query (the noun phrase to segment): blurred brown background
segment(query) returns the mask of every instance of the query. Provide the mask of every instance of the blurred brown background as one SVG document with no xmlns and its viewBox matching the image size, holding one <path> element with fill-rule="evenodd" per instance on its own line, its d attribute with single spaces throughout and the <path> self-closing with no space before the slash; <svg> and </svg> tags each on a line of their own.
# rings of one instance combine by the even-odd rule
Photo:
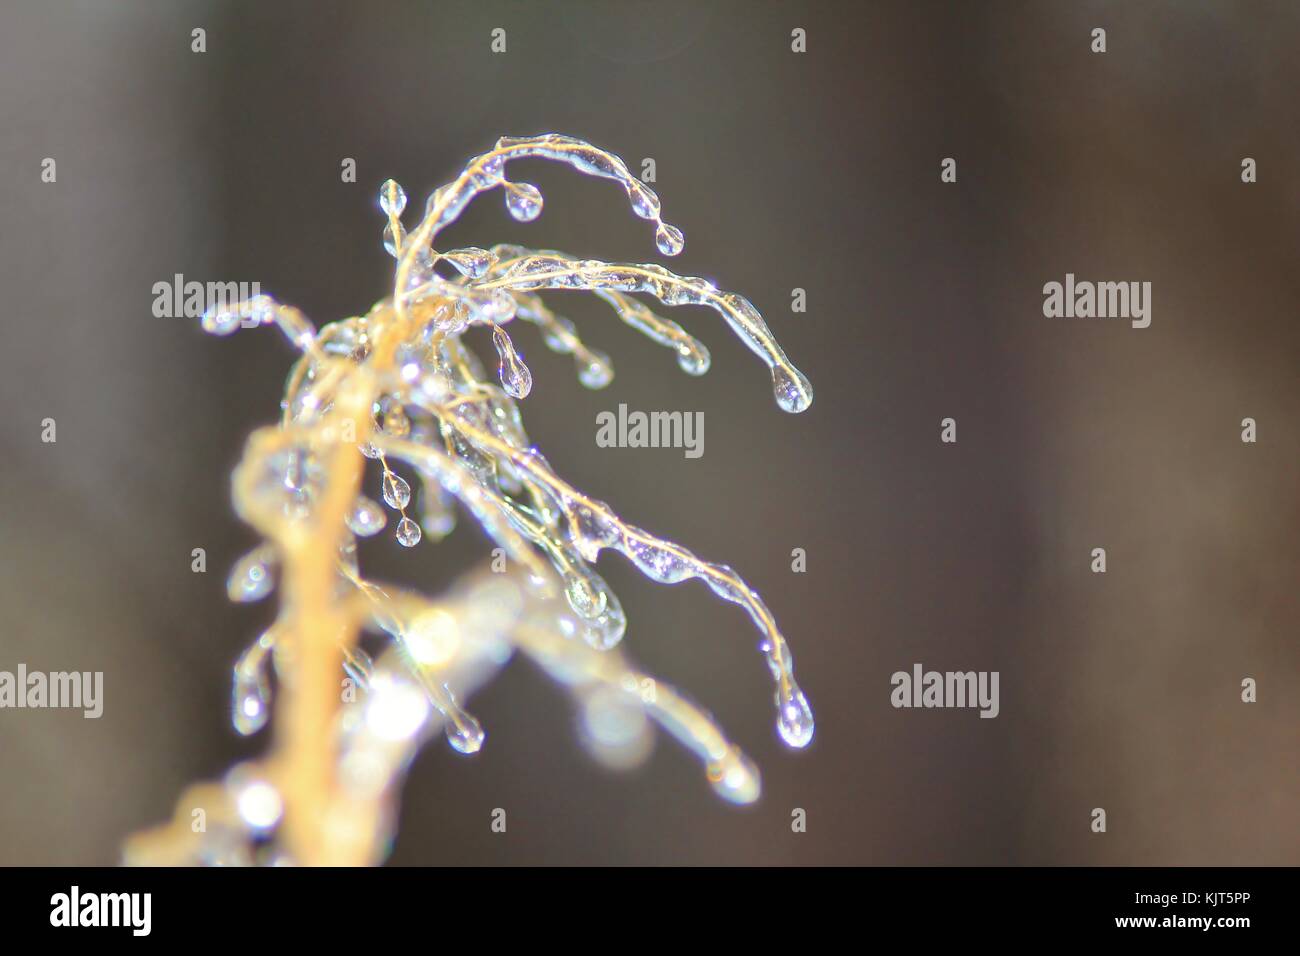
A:
<svg viewBox="0 0 1300 956">
<path fill-rule="evenodd" d="M 764 771 L 763 802 L 743 811 L 716 802 L 692 759 L 663 738 L 646 767 L 612 775 L 583 755 L 564 695 L 521 660 L 471 703 L 490 735 L 475 759 L 432 745 L 417 761 L 407 788 L 394 863 L 943 863 L 1294 864 L 1300 861 L 1297 428 L 1300 10 L 1294 3 L 381 3 L 20 3 L 0 11 L 0 274 L 5 306 L 0 357 L 1 668 L 105 670 L 105 717 L 0 710 L 0 863 L 112 863 L 124 834 L 168 817 L 181 787 L 265 746 L 228 728 L 229 666 L 273 610 L 226 603 L 224 571 L 254 540 L 229 510 L 228 477 L 247 431 L 274 418 L 291 353 L 273 333 L 212 340 L 186 320 L 153 318 L 151 285 L 173 277 L 253 281 L 322 322 L 366 310 L 391 281 L 374 194 L 389 175 L 406 185 L 414 206 L 498 136 L 559 130 L 656 165 L 666 216 L 688 236 L 675 270 L 709 276 L 751 298 L 818 391 L 807 415 L 779 413 L 763 370 L 707 310 L 673 312 L 713 350 L 714 371 L 697 381 L 585 297 L 554 298 L 619 370 L 610 390 L 591 393 L 526 330 L 517 337 L 537 380 L 523 411 L 532 437 L 562 473 L 636 522 L 738 567 L 783 622 L 820 725 L 811 749 L 793 754 L 774 737 L 769 681 L 745 615 L 694 584 L 664 590 L 609 556 L 599 565 L 626 605 L 633 656 L 710 707 Z M 455 245 L 516 241 L 616 259 L 655 259 L 650 234 L 612 187 L 541 163 L 514 167 L 547 195 L 542 219 L 520 226 L 489 195 L 447 237 Z M 912 666 L 1001 671 L 1001 715 L 891 709 L 889 675 Z M 595 414 L 618 405 L 705 411 L 705 455 L 596 448 Z M 1153 324 L 1043 318 L 1041 286 L 1069 272 L 1083 279 L 1152 281 Z M 468 525 L 441 546 L 382 556 L 380 567 L 434 589 L 487 547 Z M 939 420 L 957 418 L 959 443 L 939 444 Z M 493 807 L 509 810 L 508 835 L 488 831 Z M 1109 573 L 1089 573 L 1091 548 L 1107 548 Z M 939 161 L 958 159 L 958 184 L 939 183 Z M 790 548 L 807 549 L 808 574 L 790 573 Z M 1107 809 L 1109 833 L 1089 832 L 1091 808 Z M 1239 182 L 1244 156 L 1259 161 L 1259 183 Z M 1239 702 L 1244 676 L 1259 681 L 1259 703 Z M 508 53 L 489 53 L 489 31 L 507 29 Z M 807 289 L 808 313 L 790 314 L 791 288 Z M 1089 52 L 1094 26 L 1108 29 L 1108 53 Z M 190 573 L 193 547 L 207 548 L 208 574 Z M 790 53 L 791 28 L 807 29 L 808 53 Z M 808 833 L 790 833 L 791 807 L 807 810 Z M 1238 439 L 1245 416 L 1259 421 L 1257 445 Z M 358 183 L 340 183 L 342 158 L 357 159 Z M 208 53 L 190 53 L 192 28 L 206 28 Z M 58 183 L 39 181 L 45 156 L 57 158 Z M 57 419 L 58 443 L 40 443 L 44 417 Z"/>
</svg>

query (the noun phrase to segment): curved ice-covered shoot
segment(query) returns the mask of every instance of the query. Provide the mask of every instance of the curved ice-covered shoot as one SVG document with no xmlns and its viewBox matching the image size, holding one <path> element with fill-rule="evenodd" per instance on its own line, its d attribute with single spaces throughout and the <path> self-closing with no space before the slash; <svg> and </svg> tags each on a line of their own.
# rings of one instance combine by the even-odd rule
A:
<svg viewBox="0 0 1300 956">
<path fill-rule="evenodd" d="M 434 244 L 439 232 L 451 224 L 478 193 L 497 187 L 505 189 L 507 208 L 516 219 L 530 222 L 541 211 L 542 197 L 534 185 L 506 180 L 506 163 L 518 158 L 542 158 L 566 163 L 583 174 L 616 181 L 624 188 L 634 213 L 655 223 L 655 246 L 668 257 L 681 253 L 685 243 L 681 230 L 662 220 L 660 199 L 648 186 L 632 175 L 621 158 L 582 141 L 556 133 L 529 137 L 500 138 L 494 149 L 471 160 L 459 177 L 432 193 L 423 219 L 404 245 L 395 280 L 394 305 L 403 317 L 411 304 L 426 295 L 467 296 L 432 274 L 427 264 L 438 259 Z M 459 284 L 477 291 L 500 288 L 516 291 L 559 289 L 648 293 L 668 305 L 698 304 L 709 307 L 721 314 L 738 337 L 769 367 L 777 403 L 784 411 L 798 413 L 809 408 L 814 393 L 806 377 L 788 360 L 755 307 L 741 295 L 717 291 L 707 280 L 677 276 L 655 265 L 623 265 L 575 259 L 555 252 L 516 256 L 505 266 L 499 261 L 482 276 L 465 276 Z M 615 305 L 622 318 L 662 343 L 664 326 L 643 320 L 638 306 Z M 681 366 L 691 374 L 702 374 L 708 367 L 707 354 L 686 346 Z M 394 220 L 390 225 L 395 232 L 401 225 Z"/>
<path fill-rule="evenodd" d="M 569 545 L 583 561 L 595 562 L 601 551 L 608 548 L 622 553 L 646 576 L 659 583 L 674 584 L 690 579 L 701 579 L 720 598 L 743 606 L 760 632 L 759 648 L 766 660 L 774 680 L 778 730 L 782 739 L 792 747 L 806 747 L 815 735 L 812 710 L 794 678 L 793 662 L 788 645 L 761 597 L 730 567 L 705 562 L 681 546 L 657 537 L 622 520 L 607 504 L 591 499 L 557 476 L 546 461 L 531 448 L 515 447 L 436 406 L 430 406 L 454 422 L 453 427 L 478 446 L 505 457 L 526 474 L 555 501 L 564 517 Z"/>
</svg>

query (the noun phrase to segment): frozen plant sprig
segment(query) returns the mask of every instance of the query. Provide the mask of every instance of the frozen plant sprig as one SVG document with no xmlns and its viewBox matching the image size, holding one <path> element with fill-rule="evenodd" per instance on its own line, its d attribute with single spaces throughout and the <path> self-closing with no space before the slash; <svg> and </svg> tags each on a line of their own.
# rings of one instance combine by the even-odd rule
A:
<svg viewBox="0 0 1300 956">
<path fill-rule="evenodd" d="M 251 325 L 275 325 L 301 354 L 288 377 L 279 424 L 254 431 L 233 477 L 233 506 L 265 541 L 237 562 L 227 583 L 231 600 L 252 602 L 280 589 L 279 615 L 234 667 L 233 722 L 240 734 L 254 734 L 276 715 L 271 752 L 181 796 L 173 822 L 129 840 L 128 862 L 356 864 L 381 861 L 391 840 L 398 786 L 415 752 L 439 727 L 457 752 L 476 753 L 486 734 L 463 702 L 518 650 L 571 690 L 579 705 L 583 739 L 594 756 L 615 767 L 633 764 L 645 754 L 649 721 L 657 722 L 702 759 L 714 790 L 730 802 L 751 803 L 760 793 L 758 770 L 708 715 L 665 684 L 634 670 L 617 647 L 627 626 L 619 599 L 592 566 L 606 548 L 621 553 L 649 578 L 665 585 L 698 578 L 720 597 L 745 608 L 760 634 L 759 648 L 774 678 L 778 734 L 791 747 L 805 747 L 814 736 L 813 714 L 794 677 L 791 653 L 766 604 L 735 572 L 635 526 L 559 477 L 525 435 L 516 401 L 529 395 L 533 377 L 506 328 L 515 318 L 537 326 L 549 349 L 574 356 L 581 383 L 603 389 L 614 376 L 609 357 L 583 344 L 572 322 L 554 313 L 536 293 L 556 289 L 593 291 L 622 321 L 673 352 L 683 372 L 703 375 L 711 361 L 704 344 L 633 296 L 641 292 L 665 304 L 711 307 L 769 368 L 777 404 L 787 412 L 803 412 L 813 400 L 809 381 L 790 363 L 754 307 L 745 298 L 654 264 L 614 263 L 510 245 L 438 251 L 434 241 L 478 193 L 501 188 L 510 215 L 527 222 L 539 215 L 543 198 L 535 186 L 506 179 L 506 162 L 527 157 L 553 159 L 622 186 L 636 215 L 654 223 L 658 251 L 675 256 L 685 245 L 681 231 L 662 220 L 659 199 L 618 157 L 569 136 L 503 138 L 428 199 L 422 220 L 408 234 L 402 222 L 407 195 L 392 179 L 380 189 L 384 246 L 396 261 L 393 292 L 366 313 L 316 329 L 300 311 L 263 296 L 203 315 L 203 329 L 221 336 Z M 395 516 L 394 535 L 405 548 L 450 532 L 457 503 L 509 557 L 507 573 L 475 569 L 438 599 L 371 581 L 358 567 L 357 540 L 385 530 L 389 513 L 361 490 L 367 458 L 380 469 L 379 497 Z M 497 360 L 497 387 L 462 337 L 475 325 L 489 329 Z M 382 636 L 385 649 L 373 660 L 359 644 L 362 631 Z"/>
</svg>

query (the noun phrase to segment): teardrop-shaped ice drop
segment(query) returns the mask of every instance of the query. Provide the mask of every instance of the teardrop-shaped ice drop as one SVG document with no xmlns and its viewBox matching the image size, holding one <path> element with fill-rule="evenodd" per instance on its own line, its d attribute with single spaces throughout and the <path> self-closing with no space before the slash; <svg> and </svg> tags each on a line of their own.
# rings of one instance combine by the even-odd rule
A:
<svg viewBox="0 0 1300 956">
<path fill-rule="evenodd" d="M 633 561 L 641 572 L 658 583 L 667 584 L 680 583 L 692 574 L 692 567 L 682 556 L 667 548 L 648 543 L 637 541 L 628 550 Z"/>
<path fill-rule="evenodd" d="M 505 391 L 513 398 L 522 399 L 528 395 L 532 386 L 532 374 L 515 348 L 507 333 L 500 326 L 494 325 L 492 334 L 494 345 L 499 357 L 499 377 Z"/>
<path fill-rule="evenodd" d="M 649 187 L 638 181 L 634 180 L 627 184 L 627 190 L 634 214 L 643 219 L 653 220 L 659 216 L 661 208 L 659 197 Z"/>
<path fill-rule="evenodd" d="M 592 619 L 604 612 L 608 598 L 608 591 L 599 585 L 604 584 L 595 574 L 576 567 L 565 576 L 565 596 L 572 609 L 585 619 Z"/>
<path fill-rule="evenodd" d="M 269 716 L 269 690 L 265 683 L 255 678 L 236 673 L 232 697 L 232 722 L 238 733 L 244 736 L 252 735 L 265 726 Z"/>
<path fill-rule="evenodd" d="M 418 544 L 422 536 L 421 529 L 415 521 L 408 517 L 403 517 L 398 523 L 396 531 L 396 537 L 399 543 L 405 547 L 413 547 Z"/>
<path fill-rule="evenodd" d="M 231 334 L 240 328 L 242 321 L 240 313 L 223 304 L 211 307 L 202 314 L 200 322 L 202 330 L 210 334 L 225 336 Z"/>
<path fill-rule="evenodd" d="M 387 215 L 400 217 L 406 207 L 407 197 L 402 187 L 394 179 L 389 179 L 380 187 L 379 202 L 382 210 Z"/>
<path fill-rule="evenodd" d="M 463 754 L 474 754 L 481 750 L 485 737 L 485 733 L 478 720 L 471 715 L 462 711 L 458 714 L 458 721 L 447 720 L 445 727 L 445 731 L 448 742 L 453 749 Z"/>
<path fill-rule="evenodd" d="M 814 717 L 810 706 L 798 686 L 791 681 L 785 691 L 778 690 L 776 702 L 778 709 L 778 731 L 785 743 L 792 747 L 803 748 L 813 740 L 815 726 Z"/>
<path fill-rule="evenodd" d="M 476 247 L 468 247 L 441 254 L 441 258 L 452 265 L 461 274 L 471 278 L 481 278 L 497 260 L 497 255 L 488 250 Z"/>
<path fill-rule="evenodd" d="M 390 507 L 396 510 L 402 510 L 409 504 L 411 491 L 408 483 L 403 478 L 388 470 L 384 475 L 382 485 L 382 494 L 385 501 Z"/>
<path fill-rule="evenodd" d="M 670 256 L 676 256 L 684 249 L 684 236 L 680 229 L 667 223 L 660 223 L 656 231 L 656 246 L 663 255 Z"/>
<path fill-rule="evenodd" d="M 386 523 L 386 516 L 382 508 L 374 501 L 364 496 L 359 496 L 346 518 L 347 527 L 355 534 L 360 537 L 370 537 L 383 529 Z"/>
<path fill-rule="evenodd" d="M 805 411 L 813 402 L 813 391 L 810 382 L 803 374 L 792 368 L 788 370 L 780 365 L 772 367 L 772 379 L 775 398 L 780 408 L 788 413 L 799 413 Z"/>
<path fill-rule="evenodd" d="M 542 195 L 536 187 L 527 183 L 507 183 L 503 185 L 506 190 L 506 204 L 508 211 L 513 218 L 522 222 L 528 222 L 536 219 L 542 210 L 543 200 Z"/>
<path fill-rule="evenodd" d="M 257 601 L 269 594 L 273 587 L 274 581 L 273 568 L 275 560 L 274 548 L 264 545 L 254 549 L 239 559 L 233 567 L 227 580 L 227 591 L 229 599 L 233 602 L 241 603 Z"/>
<path fill-rule="evenodd" d="M 586 643 L 599 650 L 607 650 L 618 644 L 624 635 L 627 624 L 626 617 L 617 596 L 600 575 L 590 568 L 578 563 L 565 576 L 565 596 L 570 606 L 581 618 L 576 622 L 578 632 Z"/>
<path fill-rule="evenodd" d="M 233 670 L 232 705 L 232 724 L 241 735 L 250 735 L 261 729 L 267 722 L 271 695 L 267 674 L 267 670 L 274 641 L 271 632 L 266 632 L 240 656 Z"/>
<path fill-rule="evenodd" d="M 587 644 L 597 650 L 606 651 L 616 646 L 622 639 L 626 631 L 627 621 L 617 597 L 610 591 L 610 601 L 606 610 L 592 621 L 578 621 L 580 635 Z"/>
<path fill-rule="evenodd" d="M 711 365 L 711 356 L 708 350 L 703 344 L 696 341 L 690 344 L 685 344 L 677 349 L 677 362 L 682 371 L 693 376 L 701 376 L 707 373 Z"/>
</svg>

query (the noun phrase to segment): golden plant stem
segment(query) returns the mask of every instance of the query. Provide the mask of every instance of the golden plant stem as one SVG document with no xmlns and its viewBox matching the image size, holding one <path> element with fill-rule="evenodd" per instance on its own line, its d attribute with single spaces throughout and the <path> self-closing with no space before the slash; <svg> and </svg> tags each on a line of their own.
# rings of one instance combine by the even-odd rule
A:
<svg viewBox="0 0 1300 956">
<path fill-rule="evenodd" d="M 353 647 L 357 639 L 357 618 L 336 600 L 337 563 L 348 513 L 360 493 L 365 461 L 357 446 L 369 440 L 373 429 L 372 405 L 377 398 L 376 377 L 366 365 L 349 370 L 338 387 L 332 408 L 325 417 L 325 433 L 340 436 L 349 421 L 356 440 L 336 441 L 327 458 L 325 489 L 308 527 L 295 526 L 281 543 L 284 574 L 282 598 L 291 624 L 284 631 L 284 651 L 294 663 L 276 705 L 276 739 L 271 761 L 284 803 L 285 841 L 293 859 L 304 865 L 354 866 L 367 864 L 374 858 L 373 831 L 354 815 L 362 810 L 340 787 L 336 775 L 338 763 L 337 719 L 342 697 L 341 677 L 344 649 Z M 393 355 L 396 323 L 381 327 L 376 359 Z"/>
<path fill-rule="evenodd" d="M 366 316 L 373 331 L 370 356 L 364 364 L 347 368 L 335 394 L 333 407 L 324 417 L 322 431 L 337 437 L 351 421 L 349 441 L 336 441 L 327 458 L 325 490 L 307 529 L 295 525 L 281 541 L 284 574 L 282 599 L 289 613 L 283 648 L 293 662 L 292 679 L 287 681 L 276 705 L 277 736 L 270 764 L 282 793 L 286 844 L 293 858 L 303 865 L 363 866 L 375 859 L 374 828 L 365 825 L 366 809 L 340 789 L 336 775 L 338 763 L 337 717 L 342 698 L 340 679 L 344 651 L 357 641 L 357 619 L 335 600 L 337 560 L 348 513 L 360 493 L 365 461 L 357 446 L 369 441 L 374 431 L 373 404 L 379 397 L 379 381 L 395 359 L 397 348 L 411 330 L 412 318 L 383 303 Z"/>
</svg>

